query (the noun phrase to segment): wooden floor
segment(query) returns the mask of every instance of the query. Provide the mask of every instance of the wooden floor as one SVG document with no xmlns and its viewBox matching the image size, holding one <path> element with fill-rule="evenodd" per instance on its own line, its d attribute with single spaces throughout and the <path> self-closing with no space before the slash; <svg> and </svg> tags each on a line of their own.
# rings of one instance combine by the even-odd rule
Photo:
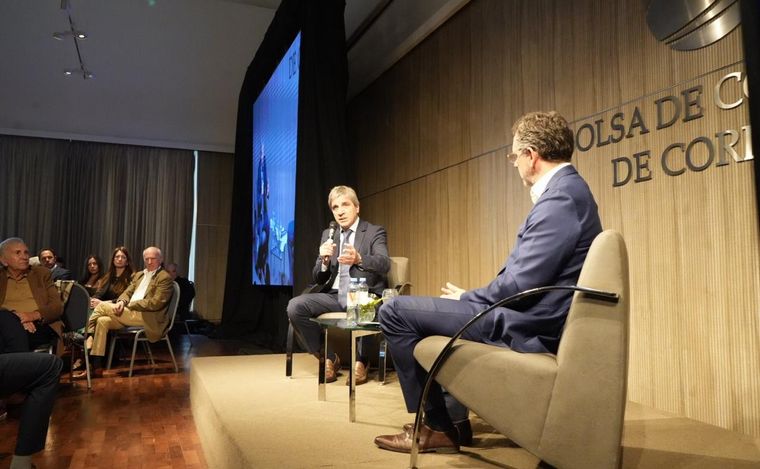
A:
<svg viewBox="0 0 760 469">
<path fill-rule="evenodd" d="M 144 361 L 140 361 L 132 378 L 127 378 L 128 361 L 122 361 L 102 378 L 93 380 L 93 389 L 88 392 L 84 378 L 69 382 L 68 373 L 63 378 L 53 412 L 45 450 L 37 454 L 32 460 L 38 469 L 87 468 L 207 468 L 190 411 L 188 373 L 187 365 L 194 356 L 234 355 L 262 351 L 254 346 L 235 341 L 212 341 L 204 336 L 192 335 L 193 347 L 186 336 L 181 334 L 173 342 L 181 371 L 175 374 L 168 352 L 164 344 L 152 345 L 159 368 L 153 369 Z M 0 424 L 0 469 L 8 468 L 14 448 L 19 420 L 8 418 Z"/>
</svg>

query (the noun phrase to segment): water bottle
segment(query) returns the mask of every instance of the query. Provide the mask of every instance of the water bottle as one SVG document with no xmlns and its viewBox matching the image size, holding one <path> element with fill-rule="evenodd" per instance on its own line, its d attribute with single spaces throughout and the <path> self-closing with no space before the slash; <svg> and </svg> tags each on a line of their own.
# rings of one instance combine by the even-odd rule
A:
<svg viewBox="0 0 760 469">
<path fill-rule="evenodd" d="M 370 306 L 369 289 L 365 278 L 360 278 L 359 281 L 357 295 L 357 321 L 362 322 L 372 321 L 374 318 L 374 314 L 369 311 Z"/>
<path fill-rule="evenodd" d="M 366 282 L 366 278 L 359 278 L 357 305 L 366 305 L 369 301 L 369 290 L 368 286 Z"/>
<path fill-rule="evenodd" d="M 346 302 L 347 306 L 346 313 L 346 322 L 350 325 L 356 323 L 358 315 L 358 309 L 359 283 L 357 278 L 351 278 L 348 288 Z"/>
</svg>

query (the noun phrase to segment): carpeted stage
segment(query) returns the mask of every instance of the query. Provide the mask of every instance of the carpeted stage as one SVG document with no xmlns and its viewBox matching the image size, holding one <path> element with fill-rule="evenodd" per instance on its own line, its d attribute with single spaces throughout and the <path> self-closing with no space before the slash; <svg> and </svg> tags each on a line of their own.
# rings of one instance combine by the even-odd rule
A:
<svg viewBox="0 0 760 469">
<path fill-rule="evenodd" d="M 317 400 L 316 359 L 306 354 L 295 354 L 293 378 L 285 378 L 284 354 L 196 358 L 192 360 L 190 383 L 192 412 L 209 468 L 408 468 L 409 455 L 379 450 L 373 443 L 375 435 L 399 432 L 402 424 L 413 419 L 405 411 L 398 382 L 392 372 L 386 385 L 372 381 L 356 388 L 356 423 L 348 422 L 348 387 L 344 385 L 345 374 L 336 382 L 327 385 L 327 401 Z M 747 468 L 760 466 L 760 440 L 690 420 L 654 411 L 630 402 L 626 414 L 623 468 L 687 467 L 694 468 Z M 539 463 L 538 459 L 515 445 L 477 417 L 472 415 L 475 443 L 456 455 L 422 454 L 417 461 L 420 468 L 496 468 L 535 469 Z"/>
</svg>

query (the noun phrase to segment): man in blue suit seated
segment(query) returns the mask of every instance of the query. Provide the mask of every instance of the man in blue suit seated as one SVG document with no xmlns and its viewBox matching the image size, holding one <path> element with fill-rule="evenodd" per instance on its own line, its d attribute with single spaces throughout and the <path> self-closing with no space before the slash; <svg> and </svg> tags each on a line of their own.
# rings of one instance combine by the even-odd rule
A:
<svg viewBox="0 0 760 469">
<path fill-rule="evenodd" d="M 421 339 L 432 335 L 452 336 L 474 316 L 490 305 L 524 290 L 543 286 L 576 284 L 591 243 L 602 229 L 597 206 L 587 184 L 570 164 L 574 146 L 573 134 L 565 119 L 556 112 L 536 112 L 523 115 L 513 126 L 512 152 L 508 157 L 518 171 L 524 185 L 529 188 L 534 205 L 519 231 L 512 251 L 493 281 L 485 286 L 467 291 L 450 283 L 443 288 L 441 297 L 397 297 L 381 307 L 378 316 L 392 354 L 408 411 L 415 413 L 427 373 L 415 360 L 412 350 Z M 572 298 L 571 291 L 554 291 L 507 308 L 498 308 L 462 335 L 464 339 L 500 346 L 527 353 L 556 353 Z M 445 394 L 437 383 L 433 383 L 429 392 L 420 439 L 420 452 L 458 452 L 460 445 L 468 445 L 472 437 L 466 408 Z M 409 453 L 412 442 L 412 429 L 407 424 L 401 434 L 376 436 L 375 442 L 380 448 Z"/>
<path fill-rule="evenodd" d="M 312 271 L 315 284 L 311 291 L 291 299 L 287 307 L 287 313 L 294 330 L 298 332 L 308 352 L 319 357 L 319 339 L 322 332 L 321 326 L 309 319 L 327 312 L 346 310 L 347 290 L 350 278 L 365 278 L 370 292 L 380 295 L 387 285 L 387 274 L 390 268 L 390 259 L 388 255 L 386 230 L 381 226 L 372 224 L 359 218 L 360 205 L 355 190 L 347 186 L 335 186 L 328 194 L 328 204 L 336 222 L 334 228 L 323 230 L 319 252 Z M 357 361 L 353 365 L 357 385 L 367 382 L 369 364 L 360 339 Z M 336 353 L 328 352 L 325 362 L 325 378 L 327 382 L 335 382 L 340 368 L 340 361 Z"/>
</svg>

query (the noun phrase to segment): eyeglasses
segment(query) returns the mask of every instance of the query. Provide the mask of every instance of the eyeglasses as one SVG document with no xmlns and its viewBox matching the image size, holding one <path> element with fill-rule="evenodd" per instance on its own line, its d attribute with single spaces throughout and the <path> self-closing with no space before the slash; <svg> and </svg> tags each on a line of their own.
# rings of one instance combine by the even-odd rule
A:
<svg viewBox="0 0 760 469">
<path fill-rule="evenodd" d="M 529 151 L 529 147 L 525 147 L 517 152 L 517 153 L 514 152 L 507 155 L 508 160 L 512 163 L 515 163 L 516 161 L 524 152 Z"/>
</svg>

